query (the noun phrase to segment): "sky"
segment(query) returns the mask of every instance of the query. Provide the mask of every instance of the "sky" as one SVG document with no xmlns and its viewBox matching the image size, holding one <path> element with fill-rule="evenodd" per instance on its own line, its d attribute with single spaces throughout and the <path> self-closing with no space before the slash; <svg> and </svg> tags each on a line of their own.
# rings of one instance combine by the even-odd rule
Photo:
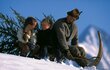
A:
<svg viewBox="0 0 110 70">
<path fill-rule="evenodd" d="M 43 13 L 47 15 L 51 15 L 54 16 L 55 20 L 59 19 L 60 18 L 65 17 L 67 16 L 67 12 L 75 8 L 77 8 L 81 11 L 83 11 L 83 12 L 80 16 L 79 21 L 78 19 L 75 23 L 77 24 L 79 33 L 80 35 L 89 25 L 93 25 L 98 27 L 102 29 L 110 35 L 110 30 L 109 32 L 110 24 L 110 20 L 109 22 L 110 14 L 110 0 L 0 0 L 0 12 L 8 15 L 14 17 L 12 12 L 10 8 L 12 8 L 16 10 L 18 12 L 23 16 L 26 17 L 31 16 L 39 18 L 41 21 L 44 18 Z"/>
</svg>

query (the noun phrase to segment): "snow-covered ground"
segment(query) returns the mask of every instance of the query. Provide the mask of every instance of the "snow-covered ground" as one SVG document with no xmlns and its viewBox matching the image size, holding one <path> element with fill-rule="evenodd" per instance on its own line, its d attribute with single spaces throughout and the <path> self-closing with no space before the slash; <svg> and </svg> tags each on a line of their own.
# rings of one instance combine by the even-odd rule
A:
<svg viewBox="0 0 110 70">
<path fill-rule="evenodd" d="M 5 54 L 0 53 L 0 70 L 95 70 L 97 69 L 93 66 L 94 67 L 84 67 L 86 68 L 78 67 L 80 68 L 73 66 L 69 66 L 65 64 L 61 64 L 54 62 L 42 60 L 40 60 L 29 58 L 18 56 L 13 55 Z"/>
</svg>

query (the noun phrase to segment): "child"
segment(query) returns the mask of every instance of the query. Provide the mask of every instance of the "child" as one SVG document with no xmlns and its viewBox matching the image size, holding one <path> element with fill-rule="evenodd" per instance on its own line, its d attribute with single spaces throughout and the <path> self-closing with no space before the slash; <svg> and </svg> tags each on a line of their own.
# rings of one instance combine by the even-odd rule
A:
<svg viewBox="0 0 110 70">
<path fill-rule="evenodd" d="M 37 40 L 38 38 L 38 43 L 40 47 L 40 57 L 43 58 L 47 59 L 48 55 L 49 57 L 51 53 L 52 54 L 54 50 L 53 47 L 54 49 L 52 41 L 52 29 L 51 31 L 53 23 L 51 19 L 48 17 L 47 17 L 43 19 L 41 23 L 42 30 L 38 31 Z"/>
<path fill-rule="evenodd" d="M 18 37 L 18 45 L 21 53 L 20 54 L 21 56 L 25 56 L 25 57 L 28 56 L 28 54 L 32 49 L 33 53 L 32 53 L 33 55 L 35 54 L 35 50 L 37 50 L 39 48 L 38 46 L 36 47 L 36 35 L 35 35 L 35 32 L 33 32 L 36 27 L 38 24 L 35 18 L 32 17 L 29 17 L 25 21 L 23 28 L 19 29 L 17 33 L 17 37 Z M 34 49 L 33 49 L 34 48 Z M 37 51 L 36 52 L 37 52 Z"/>
</svg>

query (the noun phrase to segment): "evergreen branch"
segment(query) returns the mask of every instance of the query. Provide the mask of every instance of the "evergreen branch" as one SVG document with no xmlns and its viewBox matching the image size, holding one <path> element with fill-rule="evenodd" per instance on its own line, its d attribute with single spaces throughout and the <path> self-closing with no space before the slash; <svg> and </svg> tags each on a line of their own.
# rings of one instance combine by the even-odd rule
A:
<svg viewBox="0 0 110 70">
<path fill-rule="evenodd" d="M 19 22 L 20 23 L 25 23 L 25 18 L 22 16 L 17 12 L 13 9 L 11 7 L 11 9 L 15 15 L 17 19 Z"/>
</svg>

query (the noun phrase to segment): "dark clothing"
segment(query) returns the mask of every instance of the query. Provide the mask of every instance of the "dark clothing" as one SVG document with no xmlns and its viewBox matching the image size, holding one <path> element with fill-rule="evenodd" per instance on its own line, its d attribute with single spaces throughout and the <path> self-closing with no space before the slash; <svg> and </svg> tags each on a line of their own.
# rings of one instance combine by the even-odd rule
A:
<svg viewBox="0 0 110 70">
<path fill-rule="evenodd" d="M 52 31 L 49 29 L 45 30 L 39 30 L 37 36 L 37 40 L 39 45 L 41 46 L 52 45 Z"/>
<path fill-rule="evenodd" d="M 19 41 L 18 42 L 18 46 L 20 47 L 18 47 L 20 51 L 20 55 L 26 57 L 28 53 L 30 50 L 29 46 L 26 44 Z"/>
<path fill-rule="evenodd" d="M 55 55 L 54 52 L 55 52 L 54 48 L 55 50 L 52 40 L 52 30 L 50 29 L 46 29 L 48 30 L 39 30 L 37 36 L 37 40 L 40 47 L 40 49 L 39 53 L 41 58 L 45 58 L 46 57 L 51 55 L 49 54 L 54 55 Z"/>
<path fill-rule="evenodd" d="M 19 49 L 20 53 L 20 55 L 26 57 L 30 57 L 34 58 L 34 55 L 35 57 L 38 53 L 38 51 L 40 47 L 37 45 L 35 45 L 27 43 L 23 43 L 19 41 L 17 43 L 18 47 L 17 48 Z"/>
</svg>

